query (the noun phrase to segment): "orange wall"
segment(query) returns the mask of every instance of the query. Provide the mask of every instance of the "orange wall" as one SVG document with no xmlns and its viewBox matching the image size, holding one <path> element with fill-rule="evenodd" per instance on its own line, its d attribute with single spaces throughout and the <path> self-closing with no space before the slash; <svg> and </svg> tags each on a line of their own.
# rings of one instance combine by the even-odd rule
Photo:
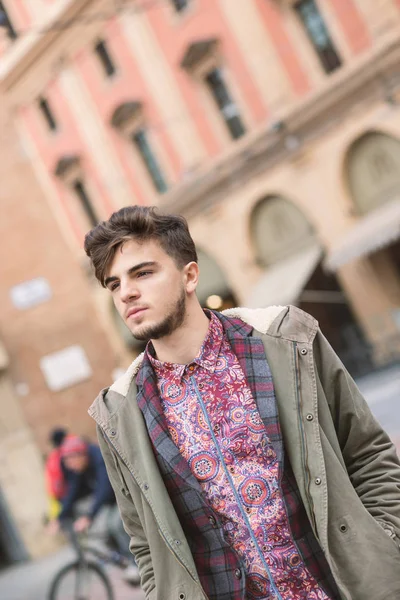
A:
<svg viewBox="0 0 400 600">
<path fill-rule="evenodd" d="M 306 93 L 310 90 L 311 86 L 306 70 L 305 65 L 302 65 L 298 57 L 295 46 L 292 42 L 284 24 L 282 9 L 275 3 L 262 0 L 256 0 L 257 6 L 264 23 L 267 33 L 276 46 L 277 53 L 281 60 L 283 69 L 285 69 L 293 88 L 294 92 L 300 96 Z"/>
<path fill-rule="evenodd" d="M 229 69 L 233 74 L 255 122 L 261 122 L 265 120 L 268 114 L 268 107 L 265 106 L 260 93 L 247 70 L 236 42 L 215 0 L 197 0 L 188 15 L 183 15 L 181 19 L 176 15 L 171 15 L 171 11 L 167 6 L 162 10 L 148 10 L 148 19 L 155 33 L 159 43 L 171 68 L 175 72 L 176 82 L 192 116 L 196 123 L 204 145 L 209 155 L 214 156 L 222 149 L 219 141 L 208 119 L 190 76 L 180 68 L 180 62 L 189 44 L 198 40 L 214 38 L 221 40 L 223 54 Z"/>
<path fill-rule="evenodd" d="M 30 26 L 32 22 L 32 18 L 30 13 L 24 0 L 13 0 L 6 5 L 7 10 L 14 26 L 17 31 L 22 31 Z"/>
<path fill-rule="evenodd" d="M 86 152 L 85 144 L 80 134 L 79 127 L 73 117 L 56 80 L 46 88 L 45 94 L 51 106 L 60 129 L 55 132 L 49 131 L 36 104 L 23 107 L 20 112 L 21 119 L 35 143 L 41 158 L 50 173 L 53 173 L 58 159 L 65 155 L 77 154 L 83 158 L 84 170 L 96 191 L 98 201 L 96 204 L 106 217 L 115 209 L 109 201 L 101 180 L 90 158 L 90 154 Z M 54 177 L 59 193 L 61 202 L 67 218 L 70 223 L 79 243 L 81 243 L 85 232 L 78 229 L 72 218 L 71 212 L 68 206 L 68 199 L 63 186 L 58 183 Z"/>
<path fill-rule="evenodd" d="M 143 193 L 137 182 L 131 160 L 127 152 L 127 144 L 118 133 L 114 132 L 110 124 L 110 118 L 115 108 L 122 102 L 136 100 L 143 101 L 146 120 L 149 128 L 154 130 L 165 151 L 168 155 L 175 179 L 179 178 L 181 167 L 179 158 L 171 141 L 166 134 L 162 124 L 162 118 L 142 76 L 137 64 L 128 47 L 118 22 L 114 18 L 105 25 L 103 36 L 118 72 L 109 80 L 104 74 L 101 66 L 91 47 L 80 53 L 76 58 L 74 65 L 85 81 L 86 87 L 95 103 L 102 119 L 109 131 L 109 138 L 123 166 L 125 175 L 137 197 L 144 201 Z"/>
<path fill-rule="evenodd" d="M 145 15 L 174 78 L 177 89 L 187 107 L 208 157 L 215 157 L 225 148 L 205 111 L 197 87 L 189 75 L 180 68 L 180 61 L 189 44 L 202 39 L 217 38 L 221 44 L 224 59 L 254 125 L 265 123 L 270 113 L 256 84 L 248 71 L 233 33 L 216 0 L 196 0 L 185 14 L 175 14 L 168 2 L 158 5 L 148 5 Z M 122 102 L 136 99 L 143 102 L 146 122 L 164 155 L 169 157 L 171 184 L 181 179 L 183 167 L 181 159 L 146 81 L 118 20 L 114 18 L 104 23 L 103 35 L 118 72 L 111 78 L 106 77 L 90 44 L 74 56 L 67 67 L 75 70 L 81 78 L 106 129 L 110 145 L 119 161 L 125 178 L 137 202 L 146 203 L 146 192 L 142 187 L 135 166 L 136 157 L 126 141 L 109 125 L 112 112 Z M 77 154 L 83 158 L 84 169 L 96 194 L 95 205 L 105 217 L 116 208 L 109 199 L 100 174 L 96 170 L 78 123 L 55 78 L 44 92 L 50 101 L 61 127 L 55 135 L 48 131 L 35 104 L 25 107 L 21 113 L 25 124 L 36 144 L 41 157 L 49 172 L 53 172 L 57 160 L 64 154 Z M 285 21 L 286 11 L 277 3 L 264 0 L 253 0 L 265 29 L 265 36 L 271 39 L 294 93 L 300 97 L 310 92 L 313 85 L 304 60 L 300 58 Z M 352 51 L 355 55 L 372 45 L 366 25 L 352 0 L 329 0 Z M 74 223 L 63 186 L 56 183 L 65 213 L 80 243 L 84 232 Z M 22 0 L 15 0 L 14 10 L 18 12 L 20 23 L 27 22 L 29 15 Z M 268 64 L 264 74 L 268 78 Z M 53 4 L 53 0 L 47 0 L 47 4 Z M 400 0 L 394 0 L 400 8 Z"/>
<path fill-rule="evenodd" d="M 352 0 L 329 0 L 333 10 L 335 11 L 349 46 L 355 55 L 365 50 L 371 46 L 371 39 L 368 31 L 368 27 L 358 9 Z"/>
</svg>

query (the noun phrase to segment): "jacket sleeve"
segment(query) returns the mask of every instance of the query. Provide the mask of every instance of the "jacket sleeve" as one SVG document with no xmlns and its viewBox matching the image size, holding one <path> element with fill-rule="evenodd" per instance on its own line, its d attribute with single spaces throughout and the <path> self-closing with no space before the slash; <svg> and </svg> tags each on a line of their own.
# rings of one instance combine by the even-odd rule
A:
<svg viewBox="0 0 400 600">
<path fill-rule="evenodd" d="M 389 437 L 376 420 L 357 386 L 324 336 L 318 331 L 314 344 L 314 353 L 317 373 L 325 393 L 331 412 L 345 464 L 351 481 L 357 493 L 367 510 L 382 526 L 391 537 L 400 541 L 400 463 L 394 446 Z"/>
<path fill-rule="evenodd" d="M 73 509 L 75 502 L 79 499 L 82 482 L 81 474 L 69 472 L 68 487 L 66 496 L 60 501 L 62 506 L 61 511 L 58 517 L 59 521 L 72 518 L 73 514 Z"/>
<path fill-rule="evenodd" d="M 124 527 L 131 539 L 130 546 L 130 550 L 134 554 L 141 576 L 141 586 L 145 594 L 147 600 L 152 600 L 155 596 L 156 590 L 153 566 L 148 542 L 136 508 L 131 496 L 125 486 L 117 466 L 118 459 L 106 440 L 101 429 L 97 426 L 97 433 L 100 447 L 108 473 L 109 478 L 115 494 Z"/>
</svg>

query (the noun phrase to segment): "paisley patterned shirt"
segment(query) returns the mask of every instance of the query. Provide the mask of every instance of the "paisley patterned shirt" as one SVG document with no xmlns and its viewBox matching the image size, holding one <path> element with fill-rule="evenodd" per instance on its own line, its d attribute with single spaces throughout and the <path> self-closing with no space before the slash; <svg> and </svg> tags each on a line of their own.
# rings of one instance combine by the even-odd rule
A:
<svg viewBox="0 0 400 600">
<path fill-rule="evenodd" d="M 278 459 L 269 439 L 241 367 L 224 334 L 222 324 L 211 312 L 211 319 L 208 333 L 196 358 L 188 365 L 162 363 L 152 356 L 155 352 L 149 344 L 147 353 L 157 376 L 157 384 L 170 435 L 206 494 L 208 502 L 221 519 L 226 539 L 239 555 L 246 572 L 246 599 L 251 600 L 330 600 L 307 569 L 293 540 L 279 481 Z"/>
</svg>

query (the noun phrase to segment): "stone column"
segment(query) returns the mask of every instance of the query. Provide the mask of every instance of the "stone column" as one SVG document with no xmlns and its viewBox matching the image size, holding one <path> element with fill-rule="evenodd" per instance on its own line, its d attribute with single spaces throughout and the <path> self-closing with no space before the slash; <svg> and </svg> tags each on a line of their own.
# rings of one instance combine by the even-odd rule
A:
<svg viewBox="0 0 400 600">
<path fill-rule="evenodd" d="M 400 277 L 395 265 L 387 251 L 382 250 L 366 258 L 360 259 L 342 267 L 337 275 L 354 313 L 355 318 L 359 323 L 367 339 L 373 345 L 375 358 L 378 364 L 386 362 L 392 356 L 400 356 Z"/>
</svg>

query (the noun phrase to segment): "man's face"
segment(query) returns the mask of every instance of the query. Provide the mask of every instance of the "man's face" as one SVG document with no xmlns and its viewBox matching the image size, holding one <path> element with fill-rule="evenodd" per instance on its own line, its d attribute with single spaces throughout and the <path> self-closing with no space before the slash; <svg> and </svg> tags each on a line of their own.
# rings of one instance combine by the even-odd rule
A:
<svg viewBox="0 0 400 600">
<path fill-rule="evenodd" d="M 88 464 L 88 458 L 86 454 L 72 454 L 63 458 L 66 468 L 74 472 L 81 473 L 87 468 Z"/>
<path fill-rule="evenodd" d="M 134 336 L 140 340 L 159 339 L 169 335 L 183 324 L 186 312 L 186 267 L 181 270 L 177 267 L 174 261 L 161 247 L 159 243 L 153 240 L 140 243 L 134 240 L 130 240 L 122 245 L 117 251 L 106 277 L 106 286 L 111 292 L 116 309 Z"/>
</svg>

